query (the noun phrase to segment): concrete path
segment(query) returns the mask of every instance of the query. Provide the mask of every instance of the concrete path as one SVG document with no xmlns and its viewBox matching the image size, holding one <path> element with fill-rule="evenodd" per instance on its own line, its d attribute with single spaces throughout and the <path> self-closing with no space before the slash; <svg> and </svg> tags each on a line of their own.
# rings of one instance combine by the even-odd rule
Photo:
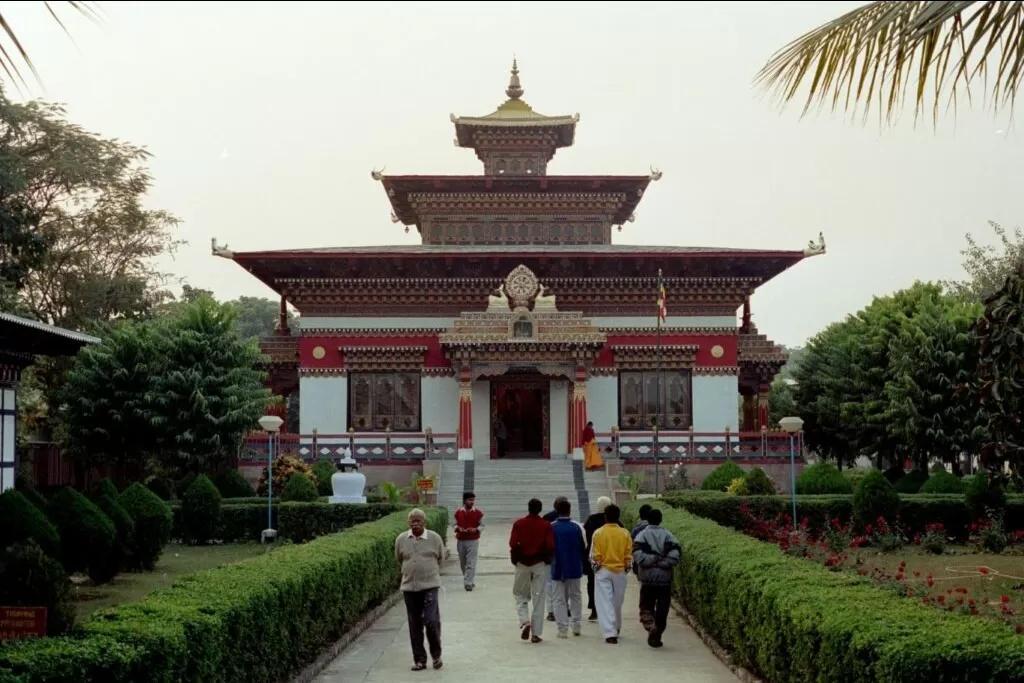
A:
<svg viewBox="0 0 1024 683">
<path fill-rule="evenodd" d="M 465 593 L 454 547 L 444 570 L 441 606 L 444 669 L 413 672 L 404 604 L 400 602 L 348 647 L 317 679 L 317 683 L 404 683 L 414 681 L 479 681 L 489 683 L 554 681 L 572 683 L 599 680 L 607 681 L 670 680 L 682 683 L 734 683 L 738 680 L 706 647 L 698 637 L 681 619 L 672 614 L 662 649 L 655 650 L 646 644 L 646 634 L 636 616 L 639 587 L 631 575 L 625 605 L 622 635 L 618 645 L 605 644 L 596 623 L 584 621 L 583 636 L 558 640 L 554 623 L 546 621 L 541 644 L 521 642 L 512 594 L 513 569 L 508 559 L 507 541 L 511 525 L 487 526 L 481 542 L 476 591 Z"/>
</svg>

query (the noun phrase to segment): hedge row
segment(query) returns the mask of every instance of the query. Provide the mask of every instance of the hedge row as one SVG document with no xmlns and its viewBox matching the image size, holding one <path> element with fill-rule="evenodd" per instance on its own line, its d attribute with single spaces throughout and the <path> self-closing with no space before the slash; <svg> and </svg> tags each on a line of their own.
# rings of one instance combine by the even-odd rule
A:
<svg viewBox="0 0 1024 683">
<path fill-rule="evenodd" d="M 791 514 L 791 499 L 788 495 L 768 496 L 736 496 L 715 492 L 683 492 L 668 495 L 663 499 L 667 504 L 734 529 L 744 529 L 747 522 L 742 510 L 744 506 L 753 514 L 764 519 Z M 901 495 L 900 522 L 910 534 L 923 533 L 926 525 L 939 522 L 943 523 L 949 535 L 963 541 L 968 537 L 974 517 L 961 495 L 937 495 L 915 494 Z M 807 518 L 811 529 L 822 529 L 832 518 L 848 522 L 852 516 L 852 495 L 799 495 L 797 499 L 797 518 Z M 1004 527 L 1013 530 L 1024 528 L 1024 497 L 1010 496 L 1004 512 Z"/>
<path fill-rule="evenodd" d="M 682 558 L 674 578 L 674 592 L 696 619 L 744 666 L 769 681 L 793 683 L 1019 683 L 1024 681 L 1024 640 L 1007 627 L 926 607 L 874 586 L 868 579 L 850 573 L 832 572 L 817 564 L 782 554 L 776 546 L 764 543 L 678 509 L 666 509 L 663 524 L 675 534 L 682 546 Z M 639 504 L 632 503 L 626 512 L 635 515 Z"/>
<path fill-rule="evenodd" d="M 400 571 L 393 558 L 394 540 L 407 527 L 405 511 L 300 545 L 282 547 L 266 555 L 183 577 L 170 589 L 158 591 L 137 602 L 98 612 L 84 627 L 79 638 L 58 638 L 12 643 L 0 648 L 0 683 L 95 683 L 110 681 L 121 683 L 273 683 L 287 679 L 399 587 Z M 444 508 L 427 508 L 427 526 L 443 534 L 449 513 Z"/>
<path fill-rule="evenodd" d="M 275 502 L 272 508 L 273 527 L 277 530 L 279 539 L 299 543 L 347 529 L 355 525 L 376 520 L 396 512 L 408 506 L 389 504 L 332 504 L 320 502 Z M 260 541 L 263 530 L 267 529 L 268 516 L 265 498 L 262 506 L 248 503 L 222 505 L 220 522 L 213 537 L 226 543 Z M 182 514 L 180 506 L 172 506 L 173 517 L 171 537 L 176 539 L 182 536 Z"/>
</svg>

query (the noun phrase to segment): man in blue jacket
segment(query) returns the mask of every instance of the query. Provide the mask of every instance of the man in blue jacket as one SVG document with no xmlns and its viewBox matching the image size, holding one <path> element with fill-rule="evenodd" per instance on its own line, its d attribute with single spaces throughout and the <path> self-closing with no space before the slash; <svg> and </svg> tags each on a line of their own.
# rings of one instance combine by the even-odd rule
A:
<svg viewBox="0 0 1024 683">
<path fill-rule="evenodd" d="M 581 617 L 582 611 L 581 580 L 584 575 L 584 564 L 587 560 L 586 538 L 582 526 L 571 518 L 571 505 L 566 498 L 561 498 L 554 504 L 559 517 L 552 523 L 555 547 L 551 569 L 551 580 L 554 603 L 554 608 L 559 638 L 567 638 L 571 623 L 572 632 L 576 636 L 581 635 Z"/>
</svg>

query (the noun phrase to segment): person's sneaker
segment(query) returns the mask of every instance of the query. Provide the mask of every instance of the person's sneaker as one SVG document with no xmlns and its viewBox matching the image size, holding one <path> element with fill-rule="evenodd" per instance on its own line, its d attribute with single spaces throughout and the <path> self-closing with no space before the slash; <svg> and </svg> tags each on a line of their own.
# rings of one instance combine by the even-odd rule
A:
<svg viewBox="0 0 1024 683">
<path fill-rule="evenodd" d="M 433 661 L 433 669 L 438 670 L 442 669 L 443 667 L 443 663 L 441 659 L 437 659 Z"/>
<path fill-rule="evenodd" d="M 552 622 L 556 620 L 555 616 L 553 612 L 549 612 L 546 617 L 547 621 Z"/>
<path fill-rule="evenodd" d="M 465 587 L 464 587 L 467 592 L 469 592 L 473 590 L 473 586 L 471 585 L 465 585 Z"/>
<path fill-rule="evenodd" d="M 609 644 L 617 644 L 618 642 L 618 638 L 616 637 L 610 637 L 605 639 L 605 642 Z"/>
<path fill-rule="evenodd" d="M 572 632 L 574 636 L 581 636 L 581 628 L 577 627 L 575 627 Z"/>
<path fill-rule="evenodd" d="M 560 639 L 567 639 L 568 637 L 568 632 L 566 631 L 559 631 L 556 636 Z"/>
<path fill-rule="evenodd" d="M 520 636 L 522 640 L 529 640 L 531 631 L 531 626 L 528 622 L 527 624 L 521 626 L 521 632 Z"/>
<path fill-rule="evenodd" d="M 542 638 L 538 636 L 534 635 L 530 638 L 531 642 L 532 643 L 536 644 L 542 642 Z"/>
<path fill-rule="evenodd" d="M 589 621 L 597 621 L 598 617 L 596 610 L 592 610 L 588 618 Z"/>
</svg>

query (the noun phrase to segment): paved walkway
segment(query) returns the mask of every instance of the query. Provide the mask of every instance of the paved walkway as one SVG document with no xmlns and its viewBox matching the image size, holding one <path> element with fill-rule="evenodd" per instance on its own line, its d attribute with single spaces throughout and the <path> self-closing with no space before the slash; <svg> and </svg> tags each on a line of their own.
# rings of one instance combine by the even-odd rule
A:
<svg viewBox="0 0 1024 683">
<path fill-rule="evenodd" d="M 623 632 L 618 645 L 605 644 L 596 623 L 584 621 L 583 636 L 560 641 L 556 636 L 555 624 L 546 621 L 542 643 L 536 645 L 521 641 L 512 595 L 513 569 L 508 559 L 507 541 L 511 525 L 488 526 L 481 542 L 476 591 L 464 592 L 454 546 L 443 573 L 443 590 L 440 596 L 445 667 L 441 670 L 410 671 L 411 658 L 404 604 L 400 602 L 352 644 L 316 679 L 317 683 L 404 683 L 412 681 L 477 681 L 489 683 L 558 681 L 568 683 L 590 681 L 674 680 L 683 683 L 735 683 L 737 679 L 710 651 L 681 619 L 672 614 L 664 640 L 665 646 L 657 651 L 646 644 L 646 634 L 635 615 L 639 588 L 631 575 L 625 603 Z"/>
</svg>

